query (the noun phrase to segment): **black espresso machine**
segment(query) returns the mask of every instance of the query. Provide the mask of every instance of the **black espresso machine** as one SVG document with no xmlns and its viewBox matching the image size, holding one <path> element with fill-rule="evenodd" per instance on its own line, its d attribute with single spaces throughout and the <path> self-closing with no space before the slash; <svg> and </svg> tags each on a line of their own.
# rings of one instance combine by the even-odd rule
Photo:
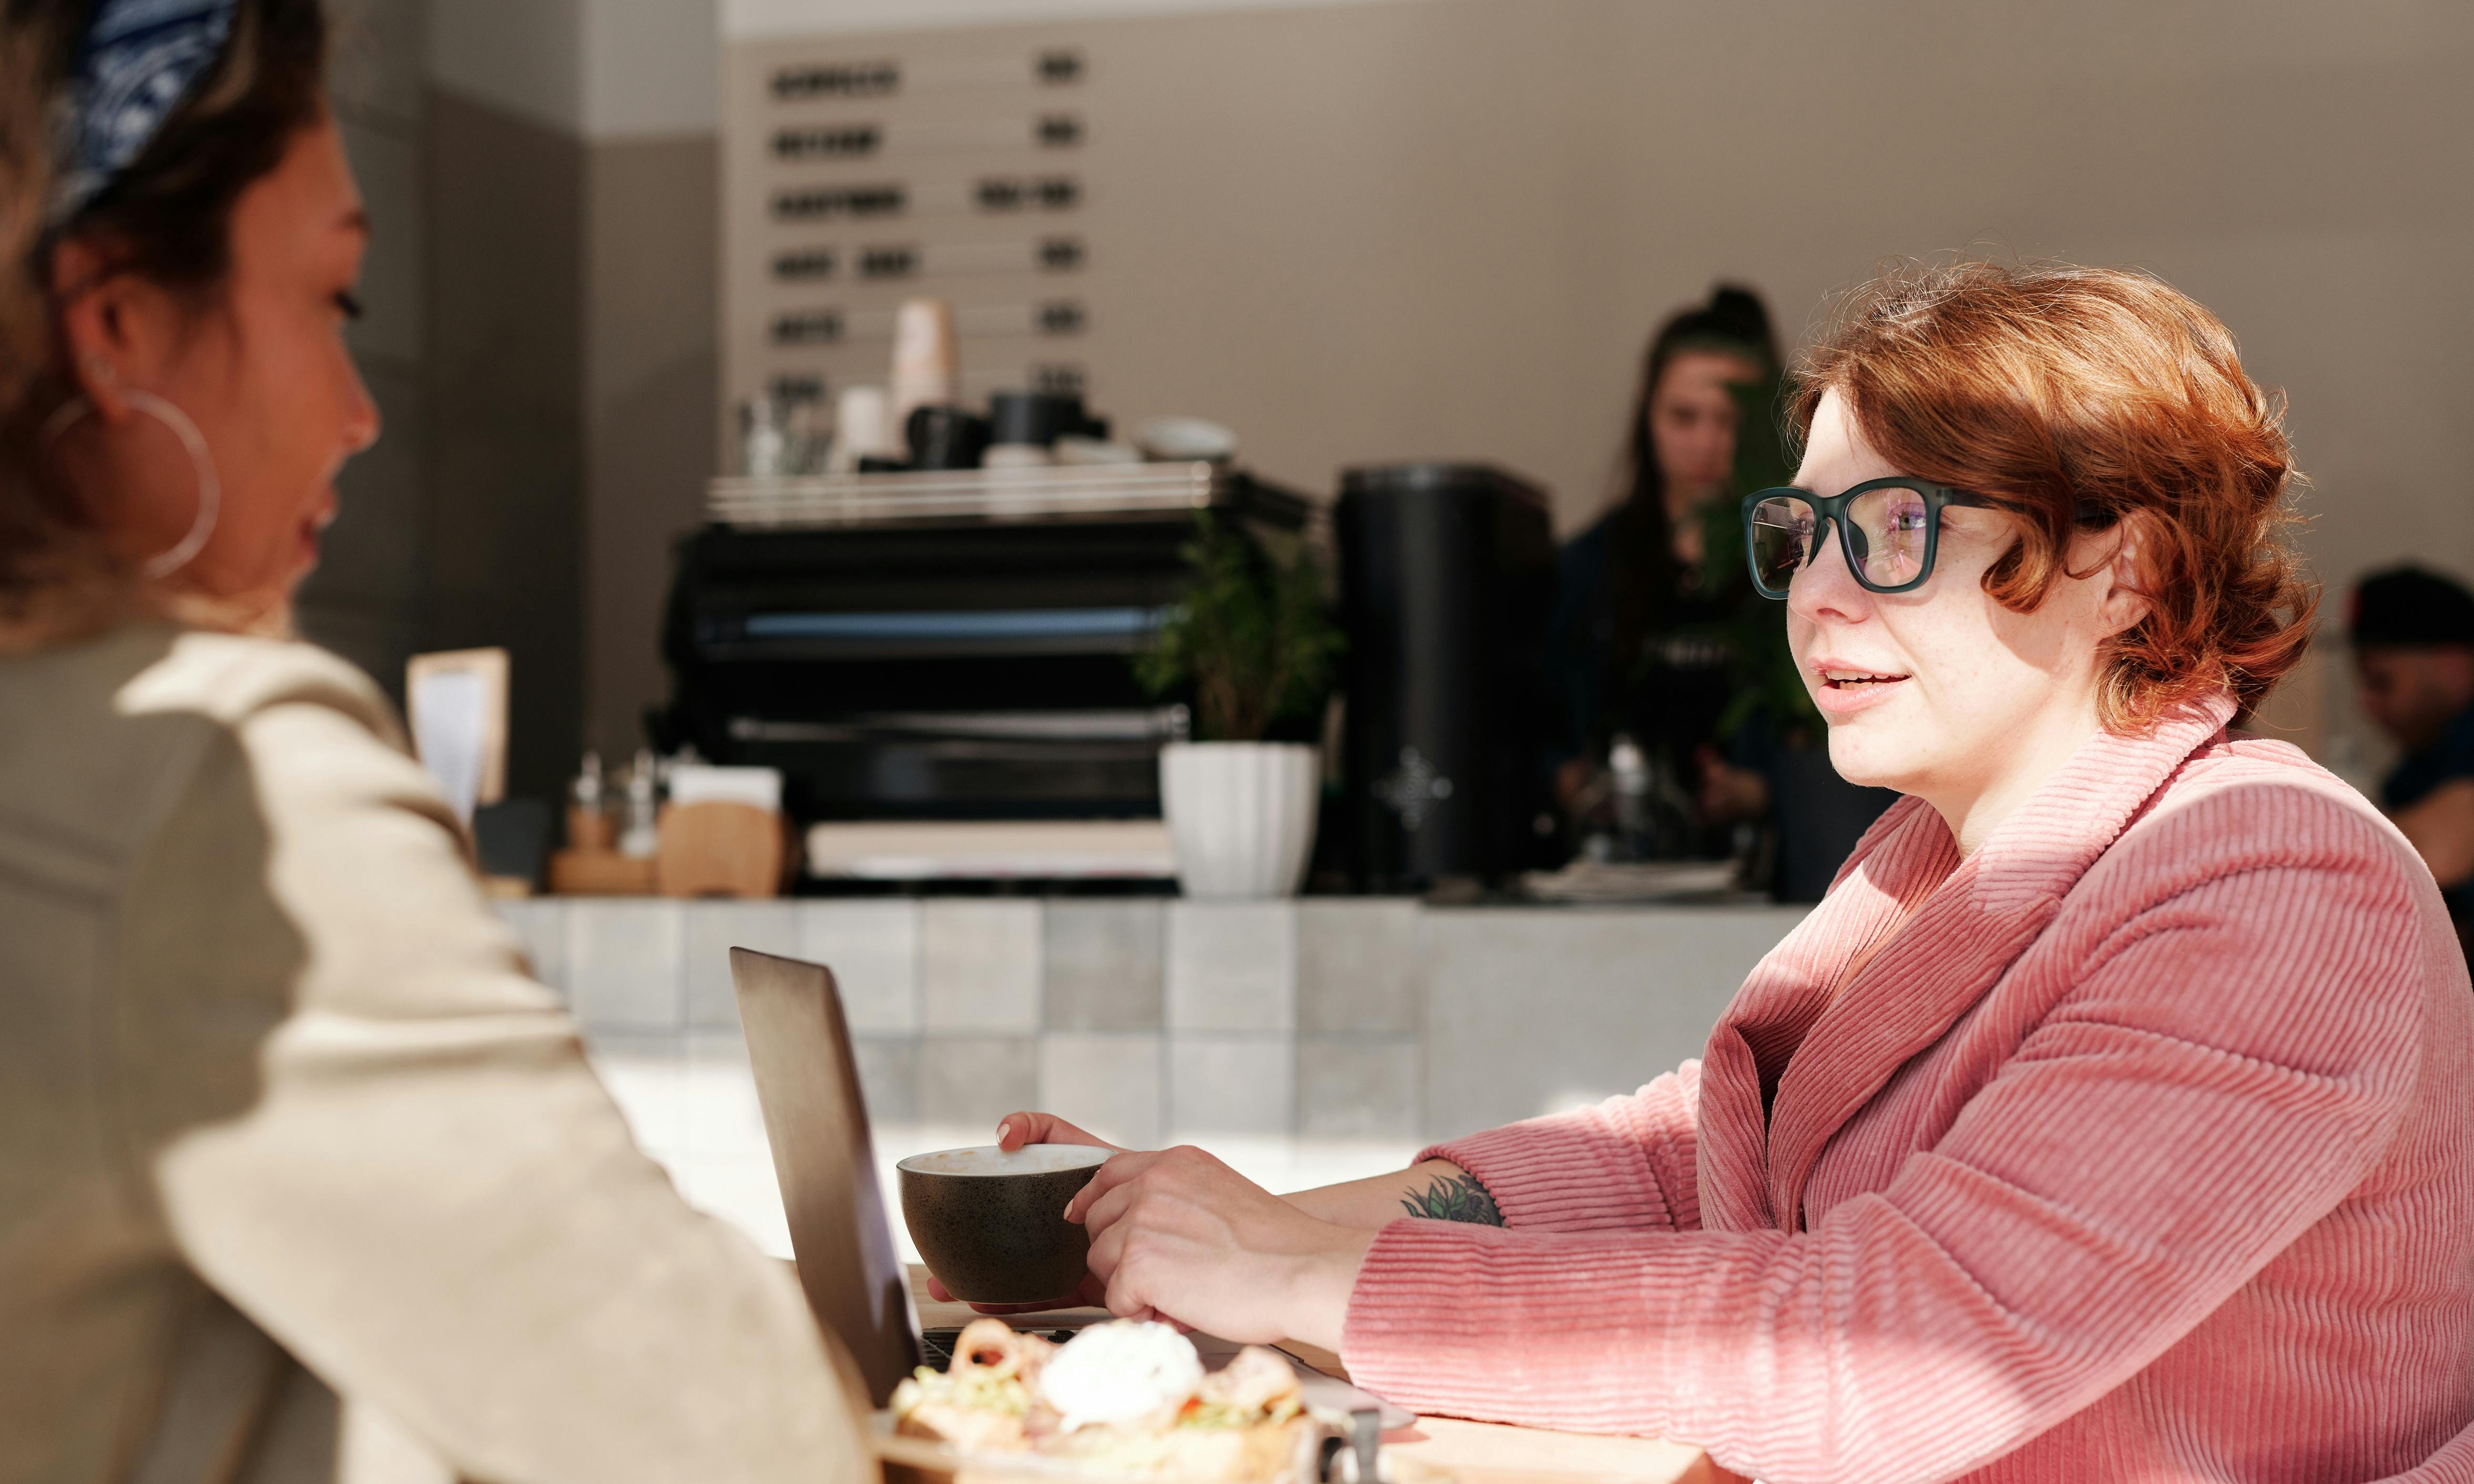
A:
<svg viewBox="0 0 2474 1484">
<path fill-rule="evenodd" d="M 691 746 L 708 761 L 780 769 L 786 808 L 802 827 L 821 822 L 1155 819 L 1158 815 L 1157 751 L 1185 732 L 1185 709 L 1151 699 L 1135 683 L 1129 662 L 1189 582 L 1180 548 L 1193 538 L 1196 512 L 1249 526 L 1300 530 L 1311 508 L 1305 498 L 1212 464 L 1193 463 L 715 481 L 706 526 L 680 541 L 662 643 L 674 678 L 673 700 L 650 719 L 657 747 Z"/>
</svg>

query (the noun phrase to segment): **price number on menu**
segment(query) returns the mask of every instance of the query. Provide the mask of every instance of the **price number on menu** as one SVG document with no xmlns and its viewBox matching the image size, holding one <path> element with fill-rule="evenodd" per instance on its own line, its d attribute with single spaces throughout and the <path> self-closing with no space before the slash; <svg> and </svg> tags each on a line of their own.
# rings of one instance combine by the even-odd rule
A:
<svg viewBox="0 0 2474 1484">
<path fill-rule="evenodd" d="M 861 277 L 868 279 L 888 279 L 911 276 L 920 271 L 922 254 L 918 248 L 909 245 L 881 245 L 862 248 L 858 257 L 857 272 Z"/>
<path fill-rule="evenodd" d="M 842 315 L 837 310 L 818 310 L 783 314 L 772 321 L 771 337 L 773 344 L 781 346 L 813 346 L 837 343 L 844 338 L 845 326 Z"/>
<path fill-rule="evenodd" d="M 1001 177 L 982 178 L 977 184 L 973 198 L 982 211 L 1007 212 L 1028 209 L 1055 210 L 1072 208 L 1080 203 L 1081 187 L 1076 178 L 1065 176 L 1035 178 Z"/>
</svg>

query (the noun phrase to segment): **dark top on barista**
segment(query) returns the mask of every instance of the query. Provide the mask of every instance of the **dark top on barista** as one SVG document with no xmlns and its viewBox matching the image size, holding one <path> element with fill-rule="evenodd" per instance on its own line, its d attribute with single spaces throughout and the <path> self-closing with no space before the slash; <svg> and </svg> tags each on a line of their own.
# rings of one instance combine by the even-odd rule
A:
<svg viewBox="0 0 2474 1484">
<path fill-rule="evenodd" d="M 1548 634 L 1548 664 L 1563 708 L 1562 756 L 1602 755 L 1613 735 L 1626 732 L 1688 781 L 1699 748 L 1714 741 L 1740 682 L 1732 629 L 1754 595 L 1741 561 L 1694 560 L 1680 551 L 1667 471 L 1675 457 L 1661 458 L 1652 404 L 1678 358 L 1694 351 L 1734 357 L 1766 381 L 1778 370 L 1779 356 L 1766 313 L 1753 293 L 1721 285 L 1707 304 L 1679 313 L 1663 324 L 1647 348 L 1627 437 L 1627 493 L 1617 506 L 1567 544 L 1559 560 L 1559 593 Z M 1703 526 L 1682 544 L 1706 554 L 1729 538 L 1724 488 L 1686 517 Z M 1718 454 L 1721 479 L 1733 466 L 1732 423 Z"/>
</svg>

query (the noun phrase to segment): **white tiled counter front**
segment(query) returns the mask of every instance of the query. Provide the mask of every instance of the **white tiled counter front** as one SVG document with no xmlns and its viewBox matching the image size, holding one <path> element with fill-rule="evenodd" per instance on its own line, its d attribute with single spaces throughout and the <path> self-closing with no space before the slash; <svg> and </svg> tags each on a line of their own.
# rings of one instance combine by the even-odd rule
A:
<svg viewBox="0 0 2474 1484">
<path fill-rule="evenodd" d="M 728 976 L 727 948 L 738 945 L 825 963 L 835 969 L 852 1024 L 889 1209 L 899 1209 L 890 1164 L 913 1152 L 988 1141 L 997 1118 L 1019 1108 L 1046 1108 L 1126 1145 L 1197 1142 L 1271 1189 L 1298 1188 L 1399 1168 L 1423 1143 L 1629 1089 L 1698 1051 L 1717 1013 L 1752 966 L 1803 914 L 1794 908 L 1435 909 L 1405 899 L 1335 898 L 1241 905 L 1157 899 L 890 899 L 741 902 L 547 898 L 500 904 L 542 975 L 575 1010 L 594 1063 L 644 1148 L 667 1168 L 687 1199 L 741 1226 L 766 1250 L 788 1256 L 788 1235 Z"/>
<path fill-rule="evenodd" d="M 1755 961 L 1800 919 L 1802 909 L 1738 906 L 1609 909 L 1432 908 L 1408 899 L 1345 898 L 1230 904 L 1143 898 L 712 901 L 547 898 L 503 904 L 544 980 L 567 995 L 597 1054 L 656 1058 L 739 1050 L 726 950 L 736 945 L 824 963 L 836 969 L 853 1025 L 868 1101 L 879 1123 L 984 1128 L 1014 1108 L 1046 1107 L 1129 1145 L 1203 1136 L 1408 1141 L 1446 1137 L 1627 1089 L 1697 1052 L 1717 1012 Z"/>
</svg>

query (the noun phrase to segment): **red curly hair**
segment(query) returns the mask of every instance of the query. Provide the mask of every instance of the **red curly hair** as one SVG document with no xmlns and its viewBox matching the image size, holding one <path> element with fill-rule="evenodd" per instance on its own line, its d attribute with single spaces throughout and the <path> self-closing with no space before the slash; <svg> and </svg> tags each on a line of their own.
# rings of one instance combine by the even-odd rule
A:
<svg viewBox="0 0 2474 1484">
<path fill-rule="evenodd" d="M 2226 326 L 2190 297 L 2145 274 L 2062 265 L 1965 262 L 1894 269 L 1846 298 L 1830 329 L 1799 357 L 1789 417 L 1797 434 L 1807 434 L 1822 393 L 1836 387 L 1867 443 L 1904 472 L 1993 498 L 2021 518 L 2021 539 L 1984 576 L 1985 591 L 2013 610 L 2032 611 L 2064 573 L 2078 509 L 2091 505 L 2113 522 L 2138 515 L 2147 617 L 2105 642 L 2098 715 L 2109 731 L 2133 734 L 2207 693 L 2229 691 L 2247 716 L 2301 658 L 2319 594 L 2291 544 L 2290 489 L 2299 482 L 2282 426 L 2282 405 L 2246 377 Z"/>
</svg>

